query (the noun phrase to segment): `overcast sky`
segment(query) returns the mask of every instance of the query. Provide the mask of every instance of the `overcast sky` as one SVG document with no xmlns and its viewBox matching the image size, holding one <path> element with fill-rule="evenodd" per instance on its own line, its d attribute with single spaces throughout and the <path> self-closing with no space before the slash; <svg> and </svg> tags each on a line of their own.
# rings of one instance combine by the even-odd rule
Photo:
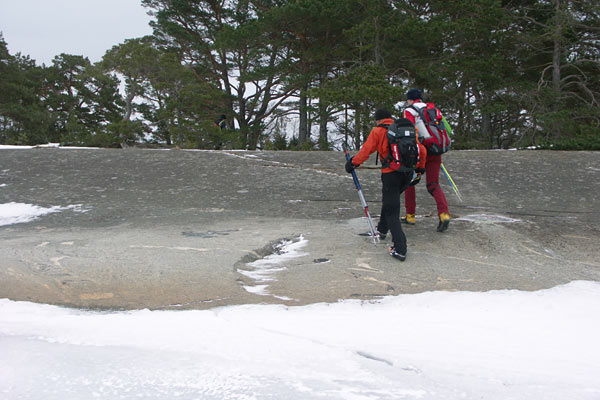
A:
<svg viewBox="0 0 600 400">
<path fill-rule="evenodd" d="M 86 56 L 93 62 L 99 61 L 107 50 L 126 39 L 144 36 L 153 33 L 147 22 L 151 19 L 141 5 L 141 0 L 0 0 L 0 30 L 11 54 L 21 53 L 30 56 L 39 66 L 43 63 L 50 65 L 53 57 L 61 53 Z"/>
</svg>

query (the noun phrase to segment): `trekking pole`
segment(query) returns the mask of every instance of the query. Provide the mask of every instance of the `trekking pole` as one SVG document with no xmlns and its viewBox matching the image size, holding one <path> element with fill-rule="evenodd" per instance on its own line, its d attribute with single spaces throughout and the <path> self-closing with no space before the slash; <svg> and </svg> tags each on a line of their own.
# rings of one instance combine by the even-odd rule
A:
<svg viewBox="0 0 600 400">
<path fill-rule="evenodd" d="M 462 198 L 458 189 L 458 188 L 452 179 L 450 175 L 445 167 L 442 162 L 441 167 L 441 168 L 443 172 L 451 186 L 453 190 L 457 196 L 460 202 L 462 202 Z"/>
<path fill-rule="evenodd" d="M 372 239 L 374 244 L 378 243 L 380 239 L 379 235 L 374 228 L 374 227 L 368 208 L 368 206 L 362 192 L 360 184 L 355 170 L 352 170 L 352 176 L 360 199 L 368 222 L 371 234 Z M 344 146 L 345 155 L 347 160 L 350 160 L 351 158 L 347 149 Z"/>
</svg>

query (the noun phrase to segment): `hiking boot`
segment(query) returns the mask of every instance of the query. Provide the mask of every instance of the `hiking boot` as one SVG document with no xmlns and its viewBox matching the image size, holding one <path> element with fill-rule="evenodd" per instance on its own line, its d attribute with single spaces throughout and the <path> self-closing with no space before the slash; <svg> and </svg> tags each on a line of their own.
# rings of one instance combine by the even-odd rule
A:
<svg viewBox="0 0 600 400">
<path fill-rule="evenodd" d="M 447 230 L 449 225 L 450 219 L 450 215 L 447 213 L 441 213 L 439 216 L 439 223 L 437 229 L 438 232 L 443 232 Z"/>
<path fill-rule="evenodd" d="M 406 254 L 401 254 L 401 253 L 397 251 L 395 247 L 390 247 L 389 250 L 389 255 L 401 261 L 405 261 L 406 257 Z"/>
<path fill-rule="evenodd" d="M 415 215 L 416 214 L 408 214 L 406 215 L 401 217 L 401 222 L 405 224 L 411 225 L 415 225 L 416 220 Z"/>
</svg>

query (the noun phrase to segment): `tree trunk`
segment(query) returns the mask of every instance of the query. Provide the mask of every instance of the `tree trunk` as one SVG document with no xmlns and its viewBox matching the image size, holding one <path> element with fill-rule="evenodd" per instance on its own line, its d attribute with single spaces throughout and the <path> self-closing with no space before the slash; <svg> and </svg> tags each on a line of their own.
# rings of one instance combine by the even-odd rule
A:
<svg viewBox="0 0 600 400">
<path fill-rule="evenodd" d="M 348 105 L 346 104 L 344 104 L 344 144 L 347 148 L 348 144 L 348 129 L 349 131 L 348 124 Z"/>
<path fill-rule="evenodd" d="M 319 98 L 319 104 L 318 108 L 319 112 L 319 150 L 328 150 L 329 147 L 328 142 L 328 133 L 327 129 L 328 117 L 327 106 L 322 98 Z M 326 71 L 324 74 L 320 74 L 320 79 L 319 83 L 321 88 L 325 86 L 327 74 Z"/>
<path fill-rule="evenodd" d="M 307 101 L 306 88 L 302 87 L 300 91 L 299 102 L 299 130 L 298 139 L 300 144 L 307 142 L 308 136 L 308 112 Z"/>
<path fill-rule="evenodd" d="M 491 123 L 491 114 L 486 112 L 487 113 L 482 113 L 481 130 L 482 134 L 489 139 L 489 146 L 490 148 L 494 148 L 494 143 L 495 143 L 492 130 Z"/>
<path fill-rule="evenodd" d="M 555 0 L 555 19 L 556 23 L 554 35 L 552 70 L 552 85 L 554 93 L 554 98 L 552 107 L 552 111 L 556 113 L 560 110 L 561 84 L 561 63 L 562 45 L 561 41 L 562 33 L 562 16 L 560 4 L 560 0 Z M 560 130 L 557 124 L 552 124 L 552 134 L 554 138 L 560 138 Z"/>
<path fill-rule="evenodd" d="M 260 127 L 255 126 L 257 125 L 253 125 L 249 127 L 249 136 L 250 138 L 248 148 L 250 150 L 256 150 L 260 136 Z"/>
<path fill-rule="evenodd" d="M 327 126 L 328 120 L 327 105 L 320 100 L 319 103 L 319 150 L 328 150 L 329 147 L 328 142 L 328 133 Z"/>
<path fill-rule="evenodd" d="M 359 149 L 361 145 L 361 130 L 362 132 L 361 125 L 360 108 L 360 104 L 355 104 L 354 111 L 355 126 L 354 127 L 355 132 L 354 133 L 355 149 Z"/>
<path fill-rule="evenodd" d="M 552 82 L 554 91 L 558 94 L 560 93 L 560 83 L 561 73 L 560 69 L 561 47 L 562 26 L 561 17 L 560 0 L 555 0 L 555 8 L 556 30 L 554 36 L 553 60 L 552 65 Z"/>
<path fill-rule="evenodd" d="M 240 128 L 241 137 L 244 148 L 248 148 L 250 146 L 249 127 L 246 120 L 246 104 L 244 98 L 243 100 L 243 95 L 238 94 L 239 110 L 239 117 L 238 121 Z M 232 106 L 233 108 L 233 103 Z"/>
<path fill-rule="evenodd" d="M 125 115 L 123 119 L 126 121 L 130 121 L 133 109 L 133 99 L 135 98 L 136 94 L 134 90 L 130 90 L 126 97 L 125 102 L 126 111 Z"/>
<path fill-rule="evenodd" d="M 240 132 L 242 139 L 245 148 L 250 149 L 255 149 L 255 146 L 252 146 L 252 138 L 250 134 L 250 127 L 247 123 L 244 118 L 240 118 L 238 122 L 240 126 Z"/>
</svg>

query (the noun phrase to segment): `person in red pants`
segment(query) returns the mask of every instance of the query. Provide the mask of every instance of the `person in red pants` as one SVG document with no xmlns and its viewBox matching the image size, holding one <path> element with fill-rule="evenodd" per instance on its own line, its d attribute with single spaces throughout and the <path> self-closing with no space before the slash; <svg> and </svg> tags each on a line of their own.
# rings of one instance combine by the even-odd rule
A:
<svg viewBox="0 0 600 400">
<path fill-rule="evenodd" d="M 443 232 L 448 229 L 450 218 L 446 197 L 439 183 L 439 177 L 442 160 L 442 155 L 438 155 L 428 154 L 425 167 L 426 185 L 428 192 L 432 195 L 436 202 L 439 219 L 439 223 L 437 229 L 438 232 Z M 419 109 L 426 106 L 422 99 L 422 95 L 420 89 L 410 89 L 406 94 L 407 102 L 409 106 L 404 112 L 404 117 L 414 123 L 417 130 L 418 137 L 421 143 L 427 148 L 427 143 L 430 135 L 419 115 L 419 112 L 413 108 Z M 415 225 L 416 198 L 415 187 L 411 186 L 405 190 L 405 203 L 406 215 L 401 217 L 401 222 L 406 224 Z"/>
</svg>

